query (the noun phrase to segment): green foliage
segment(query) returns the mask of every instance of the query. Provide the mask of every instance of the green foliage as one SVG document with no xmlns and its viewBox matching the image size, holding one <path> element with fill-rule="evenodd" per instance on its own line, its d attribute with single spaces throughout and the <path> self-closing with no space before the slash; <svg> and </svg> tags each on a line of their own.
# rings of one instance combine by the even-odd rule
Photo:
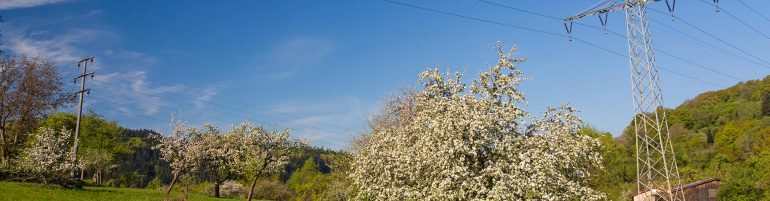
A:
<svg viewBox="0 0 770 201">
<path fill-rule="evenodd" d="M 723 178 L 723 184 L 719 191 L 720 200 L 770 200 L 770 163 L 770 112 L 770 75 L 762 80 L 756 80 L 740 83 L 727 89 L 704 93 L 691 100 L 686 101 L 675 109 L 667 109 L 670 135 L 675 150 L 682 184 L 710 178 Z M 616 148 L 612 142 L 600 136 L 606 151 L 615 153 L 604 153 L 606 171 L 601 173 L 592 183 L 612 198 L 620 191 L 627 189 L 635 180 L 635 172 L 630 172 L 630 180 L 624 180 L 616 176 L 619 171 L 635 168 L 633 151 L 634 145 L 633 130 L 628 130 L 614 140 L 621 148 Z M 625 163 L 610 164 L 614 157 L 626 157 Z M 619 185 L 606 177 L 624 181 L 626 185 Z M 624 195 L 623 199 L 629 198 Z"/>
<path fill-rule="evenodd" d="M 254 198 L 259 199 L 281 201 L 286 201 L 291 199 L 292 195 L 290 190 L 284 185 L 278 182 L 274 181 L 264 180 L 259 180 L 254 189 Z"/>
<path fill-rule="evenodd" d="M 603 159 L 603 165 L 604 169 L 599 169 L 594 172 L 597 175 L 589 180 L 589 185 L 594 188 L 606 194 L 608 199 L 615 200 L 623 200 L 631 194 L 629 183 L 633 182 L 635 178 L 635 168 L 633 159 L 629 153 L 632 154 L 628 149 L 617 142 L 610 133 L 605 132 L 601 132 L 592 127 L 585 127 L 580 131 L 584 134 L 599 139 L 602 145 L 600 153 Z"/>
<path fill-rule="evenodd" d="M 164 185 L 160 182 L 162 181 L 158 178 L 156 177 L 150 181 L 146 186 L 145 188 L 148 189 L 153 189 L 158 190 Z"/>
<path fill-rule="evenodd" d="M 766 91 L 762 93 L 761 106 L 761 114 L 764 116 L 770 116 L 770 91 Z"/>
<path fill-rule="evenodd" d="M 290 189 L 294 192 L 295 196 L 295 200 L 317 200 L 321 192 L 325 187 L 327 177 L 320 172 L 319 171 L 319 166 L 314 162 L 312 158 L 308 158 L 300 169 L 293 173 L 287 183 Z"/>
</svg>

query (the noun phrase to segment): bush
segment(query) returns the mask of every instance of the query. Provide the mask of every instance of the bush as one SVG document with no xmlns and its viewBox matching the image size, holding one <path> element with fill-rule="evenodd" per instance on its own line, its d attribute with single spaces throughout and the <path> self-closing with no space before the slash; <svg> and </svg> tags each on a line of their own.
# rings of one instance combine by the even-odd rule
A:
<svg viewBox="0 0 770 201">
<path fill-rule="evenodd" d="M 156 177 L 150 181 L 145 188 L 150 189 L 159 189 L 163 187 L 163 185 L 161 181 L 158 177 Z"/>
<path fill-rule="evenodd" d="M 230 181 L 224 181 L 220 186 L 220 197 L 227 198 L 246 198 L 248 194 L 248 189 L 243 185 L 239 183 Z M 214 196 L 215 195 L 214 190 L 215 186 L 216 185 L 212 184 L 207 186 L 205 190 L 205 194 L 212 196 Z"/>
<path fill-rule="evenodd" d="M 259 181 L 256 185 L 254 190 L 254 194 L 253 198 L 256 199 L 270 200 L 283 201 L 289 200 L 291 197 L 291 192 L 286 186 L 279 183 L 275 181 L 266 181 L 262 180 L 264 181 Z M 248 194 L 248 188 L 245 193 Z"/>
</svg>

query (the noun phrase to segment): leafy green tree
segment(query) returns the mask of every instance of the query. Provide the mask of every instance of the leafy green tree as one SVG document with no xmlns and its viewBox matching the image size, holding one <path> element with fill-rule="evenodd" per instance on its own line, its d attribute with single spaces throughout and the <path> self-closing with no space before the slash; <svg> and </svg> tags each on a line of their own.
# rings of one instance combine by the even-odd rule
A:
<svg viewBox="0 0 770 201">
<path fill-rule="evenodd" d="M 319 171 L 319 167 L 312 158 L 308 158 L 300 169 L 293 173 L 287 183 L 289 187 L 295 194 L 296 200 L 317 200 L 321 192 L 325 187 L 326 182 L 326 176 Z"/>
<path fill-rule="evenodd" d="M 591 178 L 588 185 L 606 194 L 608 199 L 613 200 L 624 200 L 631 196 L 633 192 L 629 184 L 635 180 L 635 162 L 633 157 L 627 148 L 617 142 L 615 138 L 609 133 L 599 131 L 592 127 L 583 127 L 580 133 L 596 138 L 601 142 L 602 146 L 599 152 L 603 159 L 602 163 L 604 168 L 595 170 L 595 176 Z"/>
<path fill-rule="evenodd" d="M 132 144 L 119 140 L 122 130 L 117 122 L 108 120 L 93 111 L 89 111 L 81 120 L 81 133 L 78 145 L 79 147 L 78 158 L 82 164 L 80 176 L 82 180 L 86 171 L 93 171 L 96 185 L 101 185 L 104 173 L 115 167 L 116 160 L 114 159 L 120 154 L 130 154 Z M 77 118 L 75 114 L 59 112 L 51 114 L 37 123 L 39 126 L 48 128 L 57 129 L 64 128 L 74 130 Z"/>
<path fill-rule="evenodd" d="M 38 120 L 57 108 L 74 100 L 70 94 L 64 91 L 63 87 L 62 78 L 53 62 L 44 58 L 20 56 L 9 56 L 0 58 L 0 153 L 0 161 L 4 166 L 16 152 L 22 148 L 30 134 L 34 132 Z"/>
</svg>

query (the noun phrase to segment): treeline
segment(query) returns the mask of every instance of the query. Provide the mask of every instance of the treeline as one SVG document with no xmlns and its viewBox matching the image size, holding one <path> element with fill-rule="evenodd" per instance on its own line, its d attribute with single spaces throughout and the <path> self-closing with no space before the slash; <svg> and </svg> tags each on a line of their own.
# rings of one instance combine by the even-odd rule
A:
<svg viewBox="0 0 770 201">
<path fill-rule="evenodd" d="M 174 173 L 168 161 L 162 158 L 162 150 L 157 148 L 162 142 L 160 134 L 152 130 L 123 128 L 117 122 L 108 120 L 91 110 L 82 119 L 82 130 L 80 138 L 78 157 L 80 165 L 76 165 L 76 177 L 88 183 L 84 185 L 93 185 L 136 188 L 165 189 L 173 181 Z M 298 146 L 292 148 L 280 170 L 260 177 L 253 198 L 260 199 L 287 200 L 294 198 L 318 199 L 327 191 L 327 187 L 338 174 L 332 174 L 330 163 L 339 161 L 345 154 L 339 151 L 309 146 Z M 213 196 L 244 198 L 248 193 L 246 187 L 251 181 L 247 175 L 239 175 L 223 181 L 218 181 L 220 185 L 224 184 L 221 195 L 214 187 L 213 167 L 190 173 L 184 186 L 192 191 Z M 71 140 L 71 133 L 66 135 L 61 134 L 75 129 L 76 114 L 68 113 L 51 113 L 39 121 L 31 135 L 32 139 L 27 145 L 27 149 L 37 145 L 37 137 L 44 136 L 43 132 L 48 132 L 51 138 Z M 2 169 L 4 180 L 48 183 L 56 181 L 57 176 L 63 181 L 67 180 L 69 172 L 62 171 L 57 174 L 54 169 L 31 172 L 22 171 L 24 165 L 19 162 L 8 162 L 11 164 Z M 61 150 L 70 150 L 71 143 L 57 142 Z M 20 153 L 18 158 L 24 158 L 30 153 Z M 45 176 L 41 177 L 27 174 L 39 174 L 45 172 Z M 63 129 L 59 134 L 55 128 Z"/>
<path fill-rule="evenodd" d="M 719 198 L 723 200 L 761 200 L 770 198 L 770 76 L 760 80 L 755 80 L 739 83 L 727 89 L 703 93 L 673 109 L 666 109 L 671 139 L 674 147 L 681 178 L 683 184 L 711 178 L 722 178 L 723 184 L 718 191 Z M 601 133 L 592 128 L 583 131 L 600 137 L 604 145 L 603 155 L 605 171 L 593 185 L 607 194 L 610 198 L 618 200 L 625 199 L 635 193 L 635 165 L 633 128 L 631 124 L 621 136 L 614 138 L 608 133 Z"/>
</svg>

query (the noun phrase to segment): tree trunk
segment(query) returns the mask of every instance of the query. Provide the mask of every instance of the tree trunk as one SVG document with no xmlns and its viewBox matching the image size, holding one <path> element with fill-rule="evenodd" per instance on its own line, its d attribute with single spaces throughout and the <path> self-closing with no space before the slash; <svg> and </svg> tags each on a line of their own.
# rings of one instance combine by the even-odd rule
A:
<svg viewBox="0 0 770 201">
<path fill-rule="evenodd" d="M 220 190 L 221 182 L 217 182 L 219 181 L 215 182 L 214 193 L 215 193 L 215 197 L 218 198 L 220 197 Z"/>
<path fill-rule="evenodd" d="M 2 146 L 0 146 L 2 150 L 2 165 L 5 165 L 4 166 L 9 164 L 8 162 L 9 156 L 6 139 L 6 133 L 5 118 L 1 116 L 0 117 L 0 135 Z M 5 115 L 4 112 L 4 105 L 1 101 L 0 104 L 0 115 Z"/>
<path fill-rule="evenodd" d="M 252 200 L 253 194 L 254 189 L 257 181 L 262 172 L 264 171 L 267 166 L 271 161 L 270 159 L 269 161 L 270 155 L 268 155 L 264 158 L 268 158 L 263 164 L 261 169 L 255 174 L 254 179 L 251 185 L 247 200 L 250 201 Z"/>
<path fill-rule="evenodd" d="M 4 165 L 8 164 L 7 161 L 7 151 L 6 142 L 5 129 L 3 125 L 2 121 L 0 121 L 0 135 L 2 146 L 0 146 L 0 147 L 2 150 L 2 159 L 2 165 Z"/>
<path fill-rule="evenodd" d="M 80 168 L 80 180 L 83 180 L 84 178 L 84 169 L 86 168 Z"/>
<path fill-rule="evenodd" d="M 189 189 L 189 185 L 185 185 L 184 196 L 184 201 L 188 201 L 188 195 Z"/>
<path fill-rule="evenodd" d="M 174 173 L 173 178 L 166 191 L 167 196 L 171 191 L 178 177 L 178 173 Z"/>
<path fill-rule="evenodd" d="M 252 183 L 250 187 L 250 189 L 247 200 L 250 201 L 252 200 L 253 194 L 254 189 L 257 181 L 259 177 L 259 174 L 256 174 L 254 178 Z"/>
</svg>

